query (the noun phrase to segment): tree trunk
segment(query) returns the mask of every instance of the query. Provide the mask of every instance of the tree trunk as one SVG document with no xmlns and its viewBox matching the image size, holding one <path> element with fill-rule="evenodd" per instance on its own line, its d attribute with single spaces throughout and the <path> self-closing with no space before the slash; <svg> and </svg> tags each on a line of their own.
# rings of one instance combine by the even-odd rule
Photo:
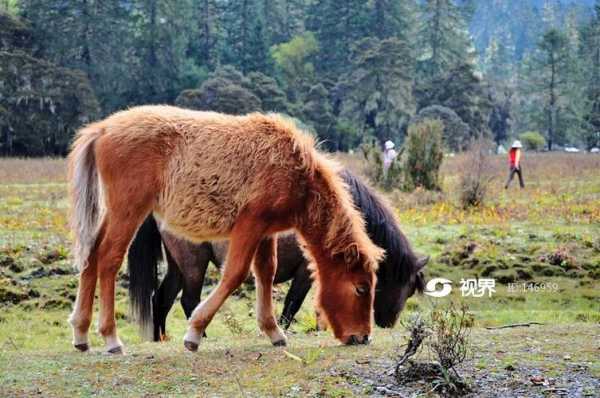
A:
<svg viewBox="0 0 600 398">
<path fill-rule="evenodd" d="M 374 5 L 375 11 L 375 26 L 377 37 L 381 39 L 385 38 L 385 4 L 384 0 L 376 0 Z"/>
<path fill-rule="evenodd" d="M 439 55 L 440 28 L 440 19 L 441 7 L 440 0 L 436 0 L 435 4 L 435 8 L 434 21 L 433 20 L 434 27 L 432 33 L 431 43 L 432 49 L 432 64 L 431 77 L 435 76 L 439 69 L 438 61 Z"/>
<path fill-rule="evenodd" d="M 150 74 L 144 78 L 147 80 L 148 94 L 152 101 L 157 101 L 156 97 L 158 93 L 156 87 L 156 79 L 159 78 L 156 70 L 158 65 L 157 46 L 157 4 L 156 0 L 150 0 L 148 35 L 147 61 L 148 70 Z"/>
<path fill-rule="evenodd" d="M 241 13 L 241 52 L 240 50 L 241 58 L 242 71 L 245 75 L 248 70 L 248 43 L 247 43 L 249 35 L 248 32 L 248 23 L 249 25 L 248 16 L 248 0 L 243 0 Z"/>
<path fill-rule="evenodd" d="M 13 139 L 10 128 L 7 124 L 7 126 L 0 126 L 0 132 L 4 131 L 4 140 L 5 144 L 4 151 L 4 155 L 11 156 L 13 153 Z"/>
<path fill-rule="evenodd" d="M 200 28 L 203 33 L 200 55 L 202 59 L 198 61 L 205 62 L 209 65 L 213 65 L 213 60 L 211 59 L 212 53 L 212 40 L 210 27 L 211 23 L 211 19 L 210 0 L 204 0 L 203 3 L 202 15 L 201 24 Z"/>
<path fill-rule="evenodd" d="M 88 0 L 84 0 L 83 3 L 83 11 L 82 9 L 84 27 L 83 36 L 83 47 L 82 52 L 81 59 L 83 63 L 85 71 L 91 81 L 94 81 L 94 77 L 92 71 L 92 65 L 90 43 L 92 39 L 91 30 L 92 25 L 91 20 L 92 13 L 90 9 L 91 6 Z"/>
<path fill-rule="evenodd" d="M 551 151 L 552 149 L 553 141 L 555 133 L 556 106 L 556 64 L 555 55 L 553 51 L 550 55 L 551 71 L 551 77 L 549 89 L 550 93 L 550 98 L 548 119 L 548 150 Z"/>
</svg>

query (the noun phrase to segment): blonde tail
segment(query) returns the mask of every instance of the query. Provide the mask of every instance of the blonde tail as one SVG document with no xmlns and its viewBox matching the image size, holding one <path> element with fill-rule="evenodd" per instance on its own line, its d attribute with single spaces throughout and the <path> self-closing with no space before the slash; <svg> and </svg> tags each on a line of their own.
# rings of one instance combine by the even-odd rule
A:
<svg viewBox="0 0 600 398">
<path fill-rule="evenodd" d="M 69 174 L 71 205 L 71 228 L 75 236 L 74 250 L 75 266 L 80 270 L 85 268 L 91 251 L 96 242 L 103 210 L 103 204 L 101 188 L 95 160 L 94 144 L 96 140 L 102 133 L 102 129 L 96 125 L 91 125 L 79 131 L 69 156 Z"/>
</svg>

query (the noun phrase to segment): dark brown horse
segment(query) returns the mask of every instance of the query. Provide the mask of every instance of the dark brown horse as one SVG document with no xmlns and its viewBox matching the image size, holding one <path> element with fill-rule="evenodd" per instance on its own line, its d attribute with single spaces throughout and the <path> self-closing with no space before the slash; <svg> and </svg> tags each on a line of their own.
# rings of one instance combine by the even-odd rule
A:
<svg viewBox="0 0 600 398">
<path fill-rule="evenodd" d="M 196 244 L 177 238 L 165 231 L 160 231 L 154 219 L 150 216 L 140 228 L 129 250 L 130 296 L 131 304 L 144 336 L 157 342 L 166 331 L 166 318 L 178 294 L 182 290 L 181 304 L 188 319 L 200 300 L 205 274 L 210 261 L 219 268 L 224 263 L 228 245 L 226 241 Z M 407 239 L 398 227 L 392 212 L 376 194 L 354 175 L 345 170 L 340 174 L 350 190 L 354 202 L 366 221 L 367 232 L 374 243 L 386 250 L 386 257 L 379 265 L 374 307 L 376 325 L 383 327 L 393 327 L 407 299 L 417 290 L 422 291 L 424 286 L 422 270 L 428 258 L 417 259 Z M 308 264 L 293 232 L 279 235 L 277 247 L 278 265 L 274 280 L 275 284 L 292 280 L 279 322 L 287 329 L 298 311 L 312 285 Z M 157 266 L 161 253 L 161 240 L 164 245 L 168 270 L 158 289 Z"/>
</svg>

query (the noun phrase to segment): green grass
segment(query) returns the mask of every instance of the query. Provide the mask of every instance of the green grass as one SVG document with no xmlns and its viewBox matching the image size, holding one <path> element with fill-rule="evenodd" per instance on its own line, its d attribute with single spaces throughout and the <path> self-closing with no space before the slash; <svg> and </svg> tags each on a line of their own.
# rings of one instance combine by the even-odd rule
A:
<svg viewBox="0 0 600 398">
<path fill-rule="evenodd" d="M 102 355 L 102 340 L 92 331 L 92 353 L 75 353 L 70 344 L 71 333 L 66 321 L 75 296 L 77 278 L 69 258 L 70 239 L 67 223 L 66 185 L 58 170 L 64 169 L 60 161 L 3 160 L 1 165 L 28 170 L 21 173 L 2 170 L 0 178 L 0 222 L 0 396 L 154 396 L 361 396 L 373 391 L 356 375 L 369 369 L 390 362 L 408 338 L 402 328 L 374 331 L 374 343 L 367 347 L 340 347 L 329 332 L 316 332 L 311 297 L 307 299 L 290 333 L 288 349 L 273 348 L 258 330 L 254 316 L 253 292 L 230 298 L 210 326 L 198 354 L 185 353 L 181 341 L 187 323 L 177 302 L 168 320 L 169 341 L 159 344 L 142 342 L 128 316 L 126 291 L 120 279 L 117 294 L 118 329 L 128 354 L 121 358 Z M 479 371 L 501 374 L 506 366 L 533 368 L 553 377 L 568 370 L 571 363 L 583 363 L 594 377 L 600 377 L 598 330 L 600 315 L 600 174 L 589 171 L 596 163 L 575 164 L 576 175 L 553 179 L 541 173 L 546 169 L 554 173 L 551 158 L 539 157 L 530 169 L 539 170 L 538 175 L 529 174 L 527 191 L 494 189 L 485 209 L 465 211 L 455 205 L 453 164 L 445 164 L 445 194 L 431 202 L 426 193 L 392 194 L 389 201 L 397 208 L 400 224 L 417 251 L 431 256 L 426 272 L 427 278 L 442 276 L 453 281 L 455 288 L 450 298 L 440 299 L 417 295 L 409 300 L 400 322 L 414 312 L 426 313 L 435 305 L 451 299 L 467 303 L 475 318 L 473 341 L 475 352 L 467 376 Z M 557 290 L 508 292 L 508 285 L 498 282 L 492 298 L 461 297 L 458 287 L 460 279 L 485 276 L 490 278 L 552 284 Z M 535 321 L 545 325 L 520 329 L 488 330 L 484 327 Z M 277 286 L 276 302 L 279 313 L 288 285 Z M 548 258 L 558 252 L 567 254 L 565 261 L 550 265 Z M 473 243 L 475 248 L 467 253 L 466 248 Z M 572 359 L 563 360 L 566 352 Z"/>
</svg>

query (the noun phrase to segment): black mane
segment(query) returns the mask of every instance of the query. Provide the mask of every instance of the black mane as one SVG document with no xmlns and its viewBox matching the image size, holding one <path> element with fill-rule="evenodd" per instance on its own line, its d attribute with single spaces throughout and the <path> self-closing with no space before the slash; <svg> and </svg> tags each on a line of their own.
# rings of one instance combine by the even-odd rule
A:
<svg viewBox="0 0 600 398">
<path fill-rule="evenodd" d="M 372 241 L 377 245 L 386 250 L 385 258 L 380 264 L 377 274 L 380 279 L 398 281 L 402 284 L 409 283 L 411 275 L 417 273 L 417 257 L 413 251 L 411 246 L 404 234 L 400 231 L 395 218 L 391 210 L 367 185 L 345 168 L 340 174 L 350 190 L 355 206 L 360 210 L 366 223 L 367 232 Z"/>
</svg>

